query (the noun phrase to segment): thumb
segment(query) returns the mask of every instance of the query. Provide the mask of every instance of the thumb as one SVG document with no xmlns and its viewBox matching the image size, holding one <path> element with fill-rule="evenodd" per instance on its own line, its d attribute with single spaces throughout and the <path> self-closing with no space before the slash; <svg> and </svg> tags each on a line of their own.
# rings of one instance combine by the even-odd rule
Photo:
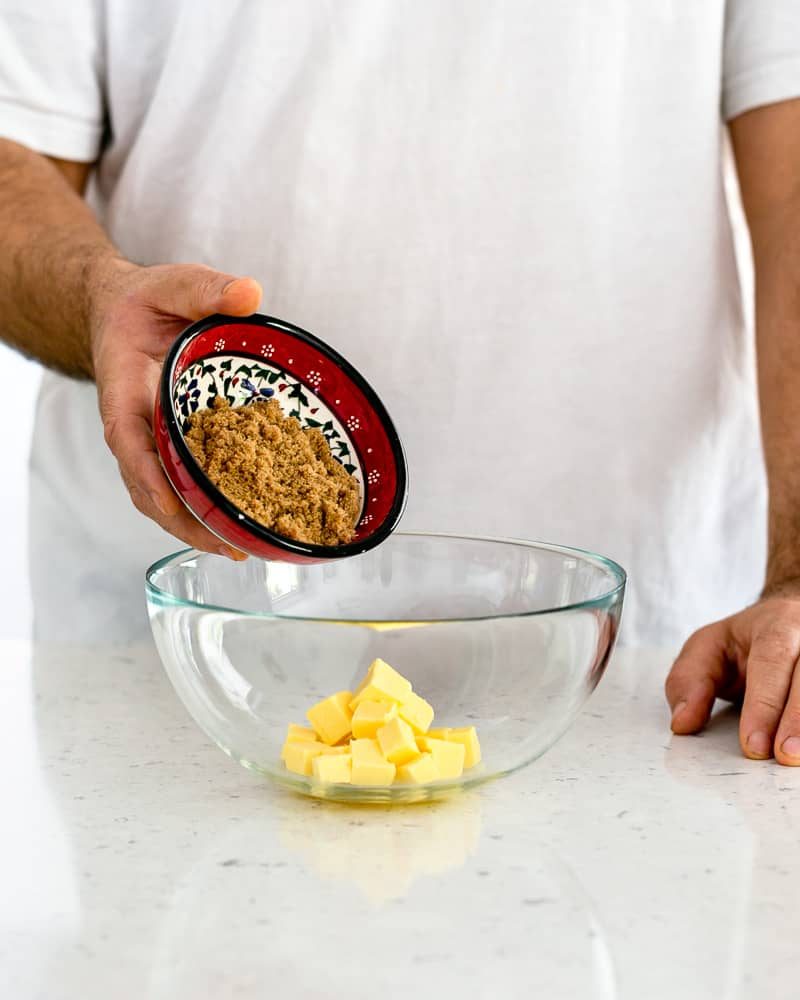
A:
<svg viewBox="0 0 800 1000">
<path fill-rule="evenodd" d="M 671 727 L 673 732 L 682 734 L 699 732 L 708 722 L 716 698 L 729 681 L 730 667 L 727 656 L 728 622 L 721 621 L 695 632 L 686 643 L 672 666 L 665 685 L 665 692 L 672 715 Z"/>
<path fill-rule="evenodd" d="M 239 277 L 199 265 L 177 265 L 160 268 L 157 282 L 151 293 L 153 304 L 162 311 L 179 317 L 197 320 L 216 313 L 238 316 L 245 316 L 254 313 L 261 302 L 262 290 L 258 282 L 251 277 Z"/>
</svg>

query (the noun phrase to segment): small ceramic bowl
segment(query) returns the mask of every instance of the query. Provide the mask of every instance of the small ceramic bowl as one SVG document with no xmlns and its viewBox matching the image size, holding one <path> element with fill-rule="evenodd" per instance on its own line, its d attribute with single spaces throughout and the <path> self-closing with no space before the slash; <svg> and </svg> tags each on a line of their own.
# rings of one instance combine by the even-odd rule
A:
<svg viewBox="0 0 800 1000">
<path fill-rule="evenodd" d="M 189 510 L 221 540 L 253 556 L 287 562 L 318 562 L 364 553 L 384 541 L 395 530 L 404 509 L 407 495 L 407 469 L 401 442 L 387 411 L 370 385 L 342 356 L 313 335 L 279 319 L 256 314 L 244 319 L 215 315 L 190 325 L 175 341 L 165 361 L 154 416 L 154 433 L 157 450 L 169 481 Z M 362 496 L 362 508 L 352 542 L 337 546 L 322 546 L 296 541 L 274 533 L 245 514 L 213 484 L 191 454 L 184 437 L 192 413 L 209 406 L 218 394 L 234 407 L 265 398 L 277 398 L 285 414 L 295 416 L 304 427 L 318 428 L 324 434 L 336 459 L 358 480 Z"/>
</svg>

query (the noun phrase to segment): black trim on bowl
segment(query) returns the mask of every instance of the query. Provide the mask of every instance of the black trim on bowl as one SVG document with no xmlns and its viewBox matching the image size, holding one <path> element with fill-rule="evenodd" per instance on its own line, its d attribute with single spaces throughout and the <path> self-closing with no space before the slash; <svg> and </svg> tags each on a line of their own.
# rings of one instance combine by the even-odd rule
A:
<svg viewBox="0 0 800 1000">
<path fill-rule="evenodd" d="M 405 455 L 400 438 L 384 405 L 364 377 L 341 355 L 319 338 L 286 321 L 260 314 L 238 317 L 215 314 L 190 325 L 178 335 L 166 356 L 160 379 L 160 403 L 168 434 L 179 456 L 210 501 L 234 521 L 240 524 L 259 539 L 286 551 L 320 560 L 340 558 L 362 554 L 382 543 L 397 527 L 406 506 L 408 487 L 408 473 Z M 172 377 L 178 355 L 194 337 L 211 329 L 232 324 L 257 326 L 265 329 L 276 328 L 310 345 L 334 363 L 362 392 L 378 418 L 389 439 L 395 464 L 397 480 L 395 494 L 388 514 L 378 529 L 366 539 L 337 546 L 323 546 L 291 540 L 271 531 L 251 518 L 228 499 L 210 480 L 197 462 L 186 444 L 172 405 Z"/>
</svg>

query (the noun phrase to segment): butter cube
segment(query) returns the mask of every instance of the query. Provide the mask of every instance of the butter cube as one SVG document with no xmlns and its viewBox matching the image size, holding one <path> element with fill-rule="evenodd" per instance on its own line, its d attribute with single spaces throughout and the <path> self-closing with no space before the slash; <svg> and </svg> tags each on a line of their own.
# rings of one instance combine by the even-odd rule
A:
<svg viewBox="0 0 800 1000">
<path fill-rule="evenodd" d="M 443 740 L 447 740 L 451 731 L 451 728 L 444 727 L 446 728 L 429 729 L 426 734 L 428 737 Z"/>
<path fill-rule="evenodd" d="M 463 744 L 465 748 L 464 768 L 471 768 L 480 762 L 481 758 L 481 751 L 475 727 L 454 728 L 450 729 L 447 738 L 448 741 Z"/>
<path fill-rule="evenodd" d="M 352 734 L 354 738 L 375 738 L 379 728 L 397 716 L 397 704 L 384 701 L 374 701 L 366 700 L 357 703 L 352 719 Z"/>
<path fill-rule="evenodd" d="M 288 726 L 286 740 L 292 742 L 300 740 L 313 741 L 317 741 L 317 735 L 313 729 L 295 724 L 291 723 Z"/>
<path fill-rule="evenodd" d="M 351 720 L 352 714 L 348 706 L 353 694 L 347 691 L 342 691 L 327 698 L 313 706 L 306 714 L 308 719 L 321 740 L 328 745 L 335 744 L 351 732 Z"/>
<path fill-rule="evenodd" d="M 351 783 L 352 759 L 350 753 L 339 754 L 330 752 L 321 754 L 313 758 L 312 763 L 313 776 L 317 781 L 328 783 L 347 784 Z"/>
<path fill-rule="evenodd" d="M 281 759 L 285 761 L 285 748 L 289 743 L 302 742 L 316 742 L 317 738 L 316 733 L 311 729 L 294 724 L 289 724 L 285 743 L 281 753 Z"/>
<path fill-rule="evenodd" d="M 481 750 L 475 726 L 456 728 L 444 727 L 432 728 L 434 707 L 413 691 L 411 683 L 379 657 L 371 663 L 365 677 L 354 692 L 341 691 L 322 700 L 307 711 L 307 718 L 313 728 L 290 723 L 280 755 L 289 771 L 314 778 L 313 794 L 324 797 L 330 794 L 321 785 L 348 784 L 387 788 L 395 780 L 419 785 L 442 779 L 458 779 L 466 768 L 473 767 L 481 761 Z"/>
<path fill-rule="evenodd" d="M 293 742 L 288 742 L 284 744 L 282 756 L 288 770 L 303 775 L 311 775 L 313 759 L 321 754 L 326 747 L 323 743 L 301 740 Z"/>
<path fill-rule="evenodd" d="M 393 782 L 396 771 L 395 765 L 385 759 L 376 739 L 354 739 L 351 743 L 352 762 L 351 781 L 352 785 L 369 786 L 388 786 Z"/>
<path fill-rule="evenodd" d="M 350 703 L 350 708 L 354 710 L 359 702 L 368 700 L 377 701 L 387 701 L 401 703 L 407 699 L 412 693 L 412 684 L 383 660 L 377 658 L 369 667 L 365 678 L 356 690 Z"/>
<path fill-rule="evenodd" d="M 401 705 L 398 711 L 399 716 L 411 725 L 412 729 L 418 733 L 424 733 L 429 729 L 434 717 L 434 709 L 430 704 L 417 694 L 412 692 Z"/>
<path fill-rule="evenodd" d="M 419 758 L 397 768 L 397 779 L 419 784 L 436 780 L 440 777 L 433 755 L 429 753 L 423 753 Z"/>
<path fill-rule="evenodd" d="M 434 762 L 439 773 L 438 776 L 443 779 L 452 779 L 460 777 L 463 771 L 466 752 L 466 746 L 459 742 L 452 742 L 427 736 L 418 736 L 417 742 L 420 749 L 431 754 Z"/>
<path fill-rule="evenodd" d="M 399 718 L 395 718 L 377 731 L 377 740 L 384 757 L 393 764 L 400 765 L 404 764 L 419 757 L 420 753 L 412 729 L 406 722 Z"/>
</svg>

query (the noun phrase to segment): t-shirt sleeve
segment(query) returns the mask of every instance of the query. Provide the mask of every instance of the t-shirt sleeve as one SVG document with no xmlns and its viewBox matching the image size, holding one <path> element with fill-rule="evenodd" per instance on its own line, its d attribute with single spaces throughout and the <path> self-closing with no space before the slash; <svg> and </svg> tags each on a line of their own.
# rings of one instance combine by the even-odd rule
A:
<svg viewBox="0 0 800 1000">
<path fill-rule="evenodd" d="M 93 162 L 99 154 L 104 128 L 103 47 L 100 0 L 0 0 L 0 136 L 18 142 L 46 155 L 83 162 Z"/>
<path fill-rule="evenodd" d="M 722 116 L 727 121 L 752 108 L 800 96 L 800 0 L 727 0 L 725 28 L 722 97 Z"/>
</svg>

